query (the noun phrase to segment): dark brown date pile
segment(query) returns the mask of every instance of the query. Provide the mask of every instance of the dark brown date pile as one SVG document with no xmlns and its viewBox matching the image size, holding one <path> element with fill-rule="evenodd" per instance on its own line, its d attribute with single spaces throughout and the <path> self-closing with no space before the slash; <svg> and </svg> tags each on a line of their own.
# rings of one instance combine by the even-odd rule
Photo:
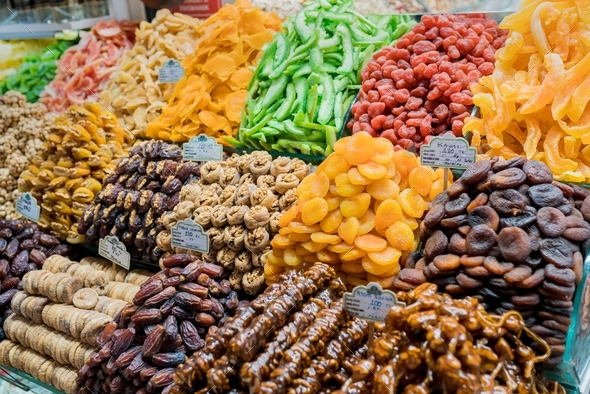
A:
<svg viewBox="0 0 590 394">
<path fill-rule="evenodd" d="M 132 257 L 148 262 L 157 263 L 164 253 L 156 244 L 156 236 L 165 229 L 160 220 L 162 214 L 174 208 L 179 202 L 181 189 L 183 185 L 198 179 L 200 163 L 191 162 L 182 163 L 182 149 L 178 146 L 155 140 L 136 142 L 129 153 L 129 157 L 120 160 L 113 174 L 104 178 L 102 190 L 95 196 L 94 203 L 87 207 L 78 225 L 78 232 L 86 236 L 86 242 L 91 245 L 98 245 L 99 239 L 109 235 L 118 237 L 126 246 Z"/>
<path fill-rule="evenodd" d="M 362 73 L 362 85 L 358 100 L 352 107 L 354 118 L 346 125 L 354 133 L 362 131 L 389 139 L 393 144 L 405 149 L 418 148 L 432 137 L 450 130 L 457 136 L 461 136 L 465 118 L 469 115 L 473 107 L 472 93 L 469 88 L 470 84 L 477 83 L 482 76 L 490 75 L 494 71 L 495 51 L 504 45 L 508 32 L 500 29 L 496 21 L 492 19 L 447 15 L 425 15 L 412 31 L 401 37 L 394 47 L 385 47 L 376 53 Z"/>
<path fill-rule="evenodd" d="M 331 267 L 317 263 L 304 273 L 289 272 L 282 275 L 279 281 L 271 285 L 247 307 L 239 309 L 234 316 L 218 329 L 209 332 L 205 346 L 177 369 L 174 380 L 178 385 L 173 389 L 173 393 L 220 393 L 241 391 L 273 394 L 290 393 L 317 393 L 332 387 L 340 387 L 348 376 L 342 372 L 343 365 L 352 352 L 362 346 L 368 334 L 368 324 L 362 320 L 348 317 L 344 311 L 341 298 L 345 288 Z"/>
<path fill-rule="evenodd" d="M 394 284 L 401 290 L 408 290 L 426 281 L 437 284 L 440 289 L 456 297 L 471 295 L 479 299 L 488 311 L 499 314 L 515 309 L 523 316 L 528 327 L 552 346 L 552 356 L 544 366 L 555 366 L 561 361 L 565 350 L 566 335 L 569 330 L 576 286 L 582 278 L 583 260 L 581 245 L 590 238 L 590 193 L 584 189 L 554 181 L 550 170 L 543 162 L 532 160 L 528 161 L 521 157 L 501 161 L 496 157 L 472 165 L 451 187 L 433 200 L 420 228 L 420 238 L 425 243 L 422 259 L 409 258 Z"/>
<path fill-rule="evenodd" d="M 394 306 L 387 315 L 385 333 L 375 340 L 368 352 L 369 357 L 358 361 L 352 371 L 352 376 L 335 394 L 376 394 L 477 393 L 519 394 L 538 393 L 565 393 L 564 388 L 556 384 L 549 385 L 536 377 L 535 365 L 548 357 L 549 346 L 526 327 L 522 318 L 514 311 L 498 316 L 489 315 L 476 299 L 470 297 L 456 301 L 448 295 L 438 293 L 435 284 L 424 284 L 402 297 L 408 307 Z M 526 335 L 545 349 L 540 357 L 534 351 L 520 340 Z"/>
<path fill-rule="evenodd" d="M 222 267 L 198 261 L 192 255 L 172 255 L 163 259 L 164 269 L 143 283 L 132 304 L 127 305 L 102 332 L 96 340 L 95 350 L 78 373 L 78 393 L 90 394 L 109 393 L 169 393 L 172 387 L 174 373 L 176 366 L 184 362 L 186 358 L 205 345 L 204 339 L 207 333 L 211 333 L 217 325 L 222 325 L 237 309 L 248 309 L 248 302 L 239 302 L 237 293 L 231 290 L 227 274 Z"/>
<path fill-rule="evenodd" d="M 2 325 L 6 313 L 10 313 L 7 308 L 15 294 L 22 288 L 21 280 L 24 275 L 32 270 L 40 269 L 47 258 L 52 255 L 67 256 L 71 250 L 70 245 L 62 244 L 57 237 L 42 232 L 36 224 L 25 222 L 21 220 L 0 220 L 0 326 Z M 0 328 L 0 340 L 5 338 L 3 330 Z"/>
</svg>

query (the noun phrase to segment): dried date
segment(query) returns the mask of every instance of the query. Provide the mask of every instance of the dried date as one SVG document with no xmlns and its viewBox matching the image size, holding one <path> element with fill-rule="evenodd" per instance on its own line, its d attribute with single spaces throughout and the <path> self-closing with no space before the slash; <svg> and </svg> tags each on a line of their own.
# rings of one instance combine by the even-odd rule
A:
<svg viewBox="0 0 590 394">
<path fill-rule="evenodd" d="M 149 324 L 160 323 L 162 320 L 162 315 L 161 311 L 157 308 L 150 308 L 146 309 L 139 309 L 131 318 L 131 322 L 142 325 L 145 324 Z"/>
<path fill-rule="evenodd" d="M 171 367 L 176 366 L 184 362 L 185 358 L 185 352 L 175 352 L 173 353 L 161 353 L 157 354 L 152 357 L 152 362 L 156 365 L 163 367 Z"/>
<path fill-rule="evenodd" d="M 149 358 L 156 354 L 160 349 L 165 337 L 166 329 L 161 325 L 156 325 L 148 334 L 143 345 L 142 352 L 144 356 Z"/>
</svg>

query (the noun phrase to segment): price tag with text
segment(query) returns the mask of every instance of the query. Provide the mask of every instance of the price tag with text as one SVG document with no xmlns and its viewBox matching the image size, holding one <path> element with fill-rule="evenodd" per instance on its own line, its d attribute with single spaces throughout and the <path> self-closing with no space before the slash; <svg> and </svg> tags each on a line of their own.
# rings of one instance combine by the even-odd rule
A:
<svg viewBox="0 0 590 394">
<path fill-rule="evenodd" d="M 127 251 L 125 245 L 117 238 L 113 236 L 108 236 L 99 240 L 99 255 L 120 266 L 128 270 L 129 270 L 130 266 L 130 255 Z"/>
<path fill-rule="evenodd" d="M 177 223 L 171 230 L 171 243 L 173 248 L 182 248 L 207 253 L 209 252 L 209 235 L 203 230 L 202 226 L 196 223 L 191 219 L 186 219 Z"/>
<path fill-rule="evenodd" d="M 370 283 L 366 286 L 357 286 L 353 289 L 352 293 L 348 292 L 344 294 L 344 309 L 351 315 L 372 322 L 384 322 L 387 315 L 392 306 L 396 305 L 405 306 L 405 303 L 399 302 L 395 294 L 391 291 L 382 289 L 380 285 L 376 283 Z"/>
<path fill-rule="evenodd" d="M 175 83 L 179 81 L 183 76 L 184 78 L 185 71 L 180 62 L 174 59 L 170 59 L 162 65 L 158 72 L 158 78 L 160 83 Z"/>
<path fill-rule="evenodd" d="M 183 144 L 183 157 L 185 161 L 223 161 L 223 147 L 213 138 L 202 134 L 196 137 L 192 137 L 187 143 Z"/>
<path fill-rule="evenodd" d="M 36 199 L 28 192 L 22 194 L 17 198 L 16 205 L 16 211 L 24 217 L 34 222 L 38 222 L 40 215 L 40 208 Z"/>
<path fill-rule="evenodd" d="M 421 165 L 425 166 L 449 168 L 466 168 L 475 163 L 476 159 L 476 149 L 469 146 L 467 140 L 463 138 L 450 135 L 433 137 L 428 144 L 422 146 L 420 152 L 420 161 Z"/>
</svg>

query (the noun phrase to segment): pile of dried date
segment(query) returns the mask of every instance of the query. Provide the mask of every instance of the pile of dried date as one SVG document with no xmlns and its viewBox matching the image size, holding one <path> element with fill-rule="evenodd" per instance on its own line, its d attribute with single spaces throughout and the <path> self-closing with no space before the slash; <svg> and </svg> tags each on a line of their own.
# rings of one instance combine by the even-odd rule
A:
<svg viewBox="0 0 590 394">
<path fill-rule="evenodd" d="M 78 233 L 86 235 L 86 242 L 91 245 L 98 245 L 99 239 L 108 236 L 116 236 L 124 243 L 132 257 L 140 259 L 146 262 L 157 263 L 165 252 L 156 245 L 156 236 L 166 228 L 161 223 L 161 215 L 178 205 L 182 185 L 198 180 L 200 164 L 195 162 L 182 162 L 182 149 L 178 146 L 155 140 L 136 142 L 129 153 L 129 157 L 120 160 L 113 174 L 104 178 L 102 190 L 97 193 L 93 204 L 87 207 L 78 224 Z"/>
<path fill-rule="evenodd" d="M 2 323 L 6 313 L 10 313 L 7 309 L 13 297 L 22 288 L 21 279 L 28 271 L 40 269 L 47 258 L 52 255 L 66 256 L 71 252 L 71 246 L 61 243 L 57 237 L 42 232 L 36 224 L 25 222 L 21 220 L 0 220 L 0 324 Z M 0 339 L 4 339 L 4 333 L 0 328 Z"/>
<path fill-rule="evenodd" d="M 415 255 L 407 260 L 405 268 L 401 270 L 396 284 L 399 290 L 408 290 L 427 281 L 437 284 L 440 290 L 457 297 L 471 295 L 479 299 L 488 311 L 500 314 L 516 309 L 523 317 L 527 326 L 552 346 L 552 357 L 543 364 L 548 367 L 557 365 L 564 357 L 566 336 L 572 319 L 574 292 L 582 277 L 583 267 L 583 256 L 581 247 L 590 237 L 590 191 L 554 181 L 550 169 L 542 162 L 519 157 L 509 160 L 494 158 L 475 163 L 446 191 L 433 200 L 420 228 L 420 238 L 425 243 L 421 260 Z"/>
<path fill-rule="evenodd" d="M 132 304 L 127 305 L 102 332 L 96 340 L 95 350 L 78 373 L 78 393 L 169 393 L 172 388 L 175 367 L 205 345 L 204 337 L 218 325 L 222 325 L 238 309 L 248 309 L 248 303 L 239 301 L 238 296 L 230 287 L 227 272 L 219 266 L 199 261 L 193 256 L 178 254 L 163 258 L 162 263 L 166 268 L 143 283 Z"/>
<path fill-rule="evenodd" d="M 329 388 L 339 388 L 349 376 L 343 372 L 344 363 L 349 363 L 352 352 L 362 348 L 368 334 L 368 325 L 366 321 L 348 316 L 343 309 L 342 296 L 346 288 L 330 266 L 318 262 L 303 274 L 292 271 L 284 273 L 277 283 L 272 284 L 248 306 L 237 310 L 235 316 L 217 329 L 209 332 L 205 347 L 197 352 L 176 370 L 174 393 L 207 393 L 252 392 L 282 394 L 287 392 L 308 393 L 329 392 Z"/>
<path fill-rule="evenodd" d="M 414 290 L 400 296 L 407 306 L 394 305 L 387 316 L 384 333 L 376 339 L 368 351 L 368 358 L 358 360 L 352 370 L 352 375 L 335 394 L 356 393 L 362 394 L 433 393 L 496 393 L 500 394 L 519 393 L 565 393 L 564 389 L 556 383 L 549 384 L 536 375 L 535 365 L 549 357 L 549 346 L 526 327 L 522 318 L 514 310 L 499 316 L 489 315 L 477 300 L 470 297 L 456 301 L 448 295 L 438 293 L 436 285 L 425 283 Z M 521 341 L 526 335 L 543 348 L 543 353 L 539 356 Z"/>
</svg>

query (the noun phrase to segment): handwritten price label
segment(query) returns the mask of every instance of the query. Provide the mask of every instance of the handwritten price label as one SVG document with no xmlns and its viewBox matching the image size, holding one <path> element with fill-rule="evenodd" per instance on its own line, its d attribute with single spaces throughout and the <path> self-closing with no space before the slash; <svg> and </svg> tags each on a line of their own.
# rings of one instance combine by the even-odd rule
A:
<svg viewBox="0 0 590 394">
<path fill-rule="evenodd" d="M 170 59 L 162 65 L 162 67 L 158 71 L 158 78 L 160 83 L 175 83 L 179 81 L 183 76 L 184 78 L 185 71 L 180 62 L 174 59 Z"/>
<path fill-rule="evenodd" d="M 382 289 L 380 285 L 376 283 L 370 283 L 366 286 L 363 285 L 354 287 L 352 293 L 348 292 L 344 294 L 344 309 L 351 315 L 368 321 L 377 322 L 384 322 L 387 315 L 392 306 L 396 305 L 405 306 L 405 303 L 399 302 L 395 294 L 391 291 Z"/>
<path fill-rule="evenodd" d="M 439 137 L 435 137 L 431 139 L 428 145 L 423 145 L 420 152 L 420 159 L 421 165 L 434 167 L 453 168 L 466 168 L 475 163 L 476 157 L 476 148 L 470 148 L 466 139 L 449 135 Z"/>
<path fill-rule="evenodd" d="M 209 252 L 209 237 L 208 235 L 199 224 L 195 223 L 192 219 L 186 219 L 180 222 L 179 222 L 171 229 L 172 247 L 177 248 L 182 248 L 207 253 Z"/>
<path fill-rule="evenodd" d="M 24 217 L 34 222 L 38 222 L 40 215 L 40 208 L 36 199 L 28 192 L 22 194 L 17 198 L 16 205 L 16 211 Z"/>
<path fill-rule="evenodd" d="M 183 157 L 185 161 L 223 161 L 223 148 L 215 139 L 202 134 L 191 138 L 188 143 L 183 144 Z"/>
<path fill-rule="evenodd" d="M 130 266 L 130 255 L 127 251 L 125 245 L 117 238 L 113 236 L 108 236 L 99 240 L 99 255 L 120 266 L 128 270 L 129 270 Z"/>
</svg>

